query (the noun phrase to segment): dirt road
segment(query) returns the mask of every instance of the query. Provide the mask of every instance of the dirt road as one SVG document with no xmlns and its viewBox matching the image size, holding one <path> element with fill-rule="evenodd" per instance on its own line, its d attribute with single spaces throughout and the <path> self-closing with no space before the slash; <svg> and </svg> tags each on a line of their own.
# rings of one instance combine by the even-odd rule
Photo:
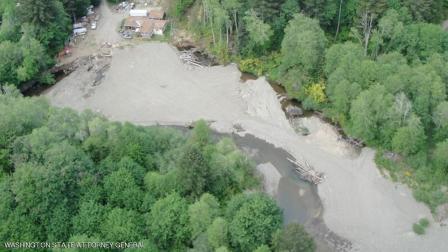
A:
<svg viewBox="0 0 448 252">
<path fill-rule="evenodd" d="M 97 10 L 97 15 L 99 15 L 99 19 L 97 23 L 97 30 L 92 30 L 88 26 L 88 32 L 84 39 L 78 42 L 72 49 L 72 55 L 64 58 L 61 62 L 63 64 L 71 62 L 76 59 L 79 58 L 97 53 L 100 47 L 104 42 L 108 42 L 112 44 L 116 44 L 122 42 L 122 38 L 118 32 L 120 24 L 127 14 L 125 13 L 115 13 L 110 9 L 106 0 L 102 0 L 102 2 Z"/>
</svg>

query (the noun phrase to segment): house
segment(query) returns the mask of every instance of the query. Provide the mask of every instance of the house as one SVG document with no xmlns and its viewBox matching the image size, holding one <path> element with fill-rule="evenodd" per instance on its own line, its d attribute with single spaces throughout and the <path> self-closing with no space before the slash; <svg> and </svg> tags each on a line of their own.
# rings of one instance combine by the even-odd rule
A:
<svg viewBox="0 0 448 252">
<path fill-rule="evenodd" d="M 148 38 L 152 37 L 153 34 L 159 35 L 163 35 L 167 25 L 168 21 L 166 20 L 162 20 L 150 19 L 147 17 L 135 17 L 129 16 L 125 21 L 123 25 L 123 26 L 125 30 L 134 32 L 139 35 L 143 37 Z"/>
<path fill-rule="evenodd" d="M 161 9 L 150 9 L 148 12 L 148 18 L 153 19 L 159 20 L 163 20 L 165 17 L 165 12 Z"/>
<path fill-rule="evenodd" d="M 147 19 L 143 21 L 142 25 L 139 29 L 138 31 L 141 36 L 145 38 L 151 38 L 154 32 L 155 32 L 154 28 L 154 24 L 152 21 L 152 20 Z"/>
<path fill-rule="evenodd" d="M 135 31 L 142 26 L 144 19 L 143 17 L 139 17 L 131 16 L 127 18 L 124 23 L 123 26 L 126 30 L 130 30 Z"/>
<path fill-rule="evenodd" d="M 131 17 L 147 17 L 148 15 L 148 11 L 144 9 L 131 9 L 129 13 Z"/>
</svg>

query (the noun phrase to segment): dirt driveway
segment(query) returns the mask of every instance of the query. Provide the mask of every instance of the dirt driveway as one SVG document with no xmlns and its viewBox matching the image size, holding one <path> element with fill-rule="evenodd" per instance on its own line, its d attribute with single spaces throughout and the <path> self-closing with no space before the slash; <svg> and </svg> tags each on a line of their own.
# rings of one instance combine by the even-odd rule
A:
<svg viewBox="0 0 448 252">
<path fill-rule="evenodd" d="M 91 55 L 97 53 L 100 47 L 104 42 L 108 42 L 112 44 L 116 44 L 122 42 L 122 38 L 118 32 L 120 25 L 122 21 L 127 15 L 127 13 L 117 13 L 112 11 L 109 5 L 106 0 L 102 0 L 102 1 L 96 13 L 99 15 L 99 19 L 97 22 L 97 30 L 91 30 L 90 27 L 86 36 L 83 40 L 77 43 L 72 49 L 72 56 L 64 58 L 61 62 L 63 64 L 71 62 L 78 58 Z"/>
</svg>

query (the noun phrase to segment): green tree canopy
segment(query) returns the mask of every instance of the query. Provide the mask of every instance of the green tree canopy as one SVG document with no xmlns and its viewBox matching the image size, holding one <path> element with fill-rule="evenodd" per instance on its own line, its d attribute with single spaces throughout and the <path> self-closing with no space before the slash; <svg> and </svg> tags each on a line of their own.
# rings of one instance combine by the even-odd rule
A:
<svg viewBox="0 0 448 252">
<path fill-rule="evenodd" d="M 140 241 L 143 237 L 143 230 L 144 226 L 142 217 L 136 212 L 132 210 L 127 210 L 119 208 L 115 208 L 107 212 L 105 216 L 105 220 L 101 226 L 101 231 L 104 238 L 109 241 L 116 242 L 123 242 Z"/>
<path fill-rule="evenodd" d="M 228 246 L 229 242 L 228 233 L 228 225 L 227 221 L 223 218 L 221 217 L 217 217 L 219 218 L 214 219 L 212 223 L 208 228 L 207 231 L 207 235 L 209 243 L 213 248 L 217 249 L 220 247 L 224 246 Z"/>
<path fill-rule="evenodd" d="M 324 33 L 319 26 L 318 22 L 301 14 L 296 14 L 285 29 L 285 36 L 282 43 L 281 50 L 281 60 L 280 71 L 286 87 L 289 93 L 297 97 L 301 89 L 301 85 L 305 85 L 316 79 L 321 71 L 321 67 L 323 63 L 326 41 Z"/>
<path fill-rule="evenodd" d="M 203 233 L 216 217 L 220 214 L 219 203 L 213 195 L 206 193 L 201 196 L 201 197 L 198 201 L 193 204 L 189 206 L 188 213 L 189 211 L 189 217 L 191 232 L 193 238 L 197 237 L 201 233 Z"/>
<path fill-rule="evenodd" d="M 379 143 L 383 143 L 387 144 L 391 136 L 394 132 L 396 128 L 396 118 L 392 117 L 393 96 L 387 93 L 383 85 L 376 85 L 360 93 L 360 95 L 353 101 L 350 112 L 351 124 L 351 133 L 355 136 L 360 138 L 372 144 Z"/>
<path fill-rule="evenodd" d="M 274 250 L 280 252 L 284 251 L 305 252 L 312 252 L 316 250 L 316 246 L 313 240 L 300 224 L 292 223 L 282 228 L 282 229 L 275 233 L 274 238 Z"/>
<path fill-rule="evenodd" d="M 281 221 L 281 210 L 275 204 L 273 200 L 263 195 L 257 194 L 250 196 L 249 200 L 243 203 L 236 213 L 231 222 L 229 227 L 230 239 L 232 246 L 239 251 L 251 251 L 256 249 L 261 244 L 268 244 L 270 241 L 273 233 L 280 227 Z"/>
<path fill-rule="evenodd" d="M 154 241 L 160 248 L 165 249 L 180 248 L 184 246 L 191 236 L 190 232 L 188 210 L 188 206 L 186 200 L 182 198 L 177 194 L 173 193 L 157 201 L 153 206 L 147 219 L 149 232 Z"/>
</svg>

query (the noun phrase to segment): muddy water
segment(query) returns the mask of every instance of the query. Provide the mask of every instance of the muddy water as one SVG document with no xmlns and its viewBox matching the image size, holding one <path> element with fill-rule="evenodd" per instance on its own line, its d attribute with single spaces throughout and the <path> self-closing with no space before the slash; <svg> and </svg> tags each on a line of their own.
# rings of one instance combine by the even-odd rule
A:
<svg viewBox="0 0 448 252">
<path fill-rule="evenodd" d="M 225 134 L 213 132 L 213 135 L 216 140 L 223 137 L 230 137 L 240 149 L 244 151 L 257 165 L 267 163 L 271 163 L 278 171 L 282 175 L 276 195 L 274 198 L 279 206 L 283 211 L 284 224 L 293 223 L 298 223 L 302 224 L 315 240 L 318 252 L 343 251 L 348 251 L 351 247 L 351 243 L 347 240 L 339 236 L 327 228 L 322 218 L 323 212 L 323 207 L 317 192 L 317 186 L 303 180 L 294 172 L 294 167 L 286 158 L 293 158 L 288 152 L 252 135 L 248 134 L 241 136 L 237 134 Z M 189 129 L 177 126 L 170 126 L 187 133 Z"/>
<path fill-rule="evenodd" d="M 288 161 L 287 158 L 293 158 L 289 153 L 265 141 L 248 134 L 244 136 L 240 136 L 236 134 L 226 135 L 231 137 L 239 148 L 246 152 L 257 164 L 270 163 L 275 166 L 282 176 L 275 198 L 279 207 L 283 210 L 284 224 L 293 223 L 299 223 L 305 226 L 306 230 L 312 235 L 315 240 L 317 247 L 317 251 L 325 252 L 334 251 L 348 251 L 351 247 L 351 243 L 347 240 L 339 236 L 327 228 L 322 218 L 323 210 L 322 204 L 317 192 L 317 186 L 303 180 L 295 173 L 293 164 Z"/>
<path fill-rule="evenodd" d="M 298 176 L 294 171 L 294 166 L 286 158 L 294 158 L 285 151 L 251 135 L 246 135 L 243 137 L 236 135 L 232 135 L 234 142 L 242 149 L 251 156 L 251 157 L 257 164 L 270 163 L 277 168 L 282 177 L 280 181 L 276 199 L 278 204 L 283 209 L 285 225 L 292 222 L 297 222 L 305 225 L 311 222 L 315 218 L 319 218 L 321 214 L 322 206 L 318 195 L 316 186 L 302 180 Z"/>
</svg>

